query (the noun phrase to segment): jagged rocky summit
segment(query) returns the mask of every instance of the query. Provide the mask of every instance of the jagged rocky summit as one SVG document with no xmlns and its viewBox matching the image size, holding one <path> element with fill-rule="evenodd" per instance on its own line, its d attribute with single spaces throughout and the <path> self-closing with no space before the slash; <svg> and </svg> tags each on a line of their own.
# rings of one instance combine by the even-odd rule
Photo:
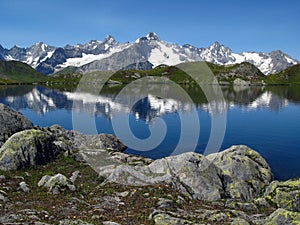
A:
<svg viewBox="0 0 300 225">
<path fill-rule="evenodd" d="M 199 61 L 205 61 L 221 65 L 227 65 L 244 62 L 251 63 L 261 70 L 265 75 L 276 73 L 300 62 L 279 50 L 273 51 L 269 53 L 255 52 L 249 52 L 235 53 L 229 48 L 217 42 L 207 47 L 196 47 L 188 44 L 182 45 L 174 44 L 161 40 L 155 32 L 151 32 L 144 37 L 138 38 L 135 42 L 118 43 L 113 36 L 108 35 L 103 41 L 91 40 L 85 44 L 67 45 L 64 47 L 58 47 L 50 46 L 42 42 L 37 43 L 27 48 L 23 48 L 15 46 L 10 49 L 5 49 L 0 44 L 0 59 L 5 60 L 15 60 L 27 63 L 38 71 L 45 74 L 51 74 L 68 67 L 76 67 L 75 72 L 89 72 L 97 70 L 101 70 L 140 69 L 150 69 L 162 64 L 171 65 L 176 65 L 184 62 Z"/>
</svg>

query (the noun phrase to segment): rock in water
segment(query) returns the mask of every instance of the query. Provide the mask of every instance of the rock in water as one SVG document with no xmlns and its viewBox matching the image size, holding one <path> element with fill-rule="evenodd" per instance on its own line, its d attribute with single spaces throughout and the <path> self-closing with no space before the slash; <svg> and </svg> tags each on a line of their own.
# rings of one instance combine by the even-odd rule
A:
<svg viewBox="0 0 300 225">
<path fill-rule="evenodd" d="M 54 144 L 54 139 L 50 133 L 45 131 L 32 129 L 30 130 L 25 130 L 17 133 L 10 137 L 0 149 L 0 170 L 4 171 L 15 170 L 28 167 L 47 163 L 53 160 L 61 151 L 59 147 Z"/>
<path fill-rule="evenodd" d="M 20 113 L 13 110 L 7 106 L 1 103 L 0 104 L 0 148 L 10 136 L 17 132 L 27 129 L 29 129 L 33 128 L 33 124 L 25 117 Z"/>
<path fill-rule="evenodd" d="M 250 81 L 246 81 L 239 78 L 236 78 L 233 83 L 234 86 L 250 86 L 251 85 Z"/>
<path fill-rule="evenodd" d="M 223 176 L 222 180 L 226 190 L 228 197 L 238 199 L 245 201 L 250 201 L 259 196 L 262 189 L 263 189 L 273 180 L 273 176 L 270 167 L 261 155 L 255 151 L 248 147 L 243 145 L 239 145 L 237 146 L 233 146 L 228 149 L 221 152 L 209 155 L 206 157 L 218 167 L 222 170 Z"/>
</svg>

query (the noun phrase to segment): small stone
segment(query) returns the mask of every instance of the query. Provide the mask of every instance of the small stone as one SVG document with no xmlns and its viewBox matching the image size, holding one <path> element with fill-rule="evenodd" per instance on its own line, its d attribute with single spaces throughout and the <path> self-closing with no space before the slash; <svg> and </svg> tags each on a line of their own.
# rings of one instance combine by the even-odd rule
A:
<svg viewBox="0 0 300 225">
<path fill-rule="evenodd" d="M 15 179 L 24 180 L 25 180 L 23 176 L 14 176 L 13 178 Z"/>
<path fill-rule="evenodd" d="M 179 196 L 178 195 L 176 202 L 178 204 L 182 204 L 186 201 L 185 200 L 183 197 Z"/>
<path fill-rule="evenodd" d="M 38 183 L 39 188 L 40 187 L 44 185 L 49 179 L 50 181 L 51 176 L 47 175 L 46 175 L 42 177 Z"/>
<path fill-rule="evenodd" d="M 37 216 L 35 215 L 29 215 L 28 218 L 32 221 L 36 221 L 41 219 Z"/>
<path fill-rule="evenodd" d="M 93 225 L 93 224 L 86 222 L 85 222 L 81 220 L 72 220 L 67 219 L 59 221 L 59 225 Z"/>
<path fill-rule="evenodd" d="M 121 225 L 118 223 L 109 221 L 105 221 L 104 223 L 103 221 L 103 225 Z"/>
<path fill-rule="evenodd" d="M 74 192 L 75 190 L 76 192 L 76 188 L 75 185 L 67 185 L 70 191 Z"/>
<path fill-rule="evenodd" d="M 8 200 L 9 199 L 0 193 L 0 203 L 2 201 L 3 202 L 7 202 Z"/>
<path fill-rule="evenodd" d="M 1 190 L 0 189 L 0 194 L 7 195 L 7 193 L 5 191 Z"/>
<path fill-rule="evenodd" d="M 32 177 L 32 175 L 30 173 L 26 172 L 25 171 L 25 175 L 28 177 Z"/>
<path fill-rule="evenodd" d="M 162 198 L 161 197 L 157 203 L 158 207 L 163 208 L 169 208 L 173 205 L 173 201 L 169 199 Z"/>
<path fill-rule="evenodd" d="M 74 183 L 77 178 L 78 178 L 79 172 L 80 171 L 77 171 L 73 172 L 71 177 L 69 178 L 72 183 Z"/>
<path fill-rule="evenodd" d="M 48 175 L 43 176 L 39 182 L 38 181 L 38 186 L 43 186 L 49 188 L 49 192 L 55 194 L 59 194 L 59 193 L 67 188 L 68 189 L 71 191 L 75 191 L 76 189 L 75 185 L 72 184 L 68 178 L 61 174 L 57 174 L 53 176 L 52 177 Z"/>
<path fill-rule="evenodd" d="M 170 216 L 170 215 L 162 213 L 159 213 L 155 215 L 154 214 L 153 218 L 155 225 L 170 224 L 191 224 L 191 222 L 186 220 Z"/>
<path fill-rule="evenodd" d="M 27 186 L 29 185 L 27 184 L 23 181 L 19 183 L 20 189 L 24 192 L 29 192 L 30 190 L 31 189 Z"/>
<path fill-rule="evenodd" d="M 55 195 L 60 193 L 60 190 L 56 187 L 55 186 L 52 190 L 52 194 L 54 194 Z"/>
<path fill-rule="evenodd" d="M 119 197 L 127 197 L 129 195 L 129 191 L 125 191 L 123 192 L 118 192 L 115 194 Z"/>
</svg>

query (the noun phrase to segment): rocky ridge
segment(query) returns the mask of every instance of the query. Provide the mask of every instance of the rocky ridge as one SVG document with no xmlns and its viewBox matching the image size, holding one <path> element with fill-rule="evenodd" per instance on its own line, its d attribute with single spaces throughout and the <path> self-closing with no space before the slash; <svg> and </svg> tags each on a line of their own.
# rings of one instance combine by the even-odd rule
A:
<svg viewBox="0 0 300 225">
<path fill-rule="evenodd" d="M 15 46 L 10 49 L 5 49 L 0 44 L 0 59 L 9 60 L 16 60 L 26 63 L 44 74 L 51 74 L 68 67 L 76 67 L 78 72 L 89 72 L 97 70 L 119 70 L 123 68 L 134 68 L 147 69 L 155 67 L 162 64 L 171 65 L 175 65 L 186 62 L 199 61 L 205 61 L 220 65 L 229 65 L 244 62 L 248 62 L 256 66 L 265 74 L 272 74 L 283 70 L 300 62 L 279 50 L 273 51 L 269 53 L 255 52 L 249 52 L 235 53 L 229 48 L 217 42 L 207 47 L 196 47 L 188 44 L 180 45 L 166 42 L 160 39 L 154 32 L 150 32 L 146 36 L 138 38 L 135 42 L 118 43 L 113 37 L 109 35 L 101 41 L 92 40 L 84 44 L 68 45 L 61 47 L 50 46 L 41 42 L 35 44 L 27 48 L 23 48 Z"/>
<path fill-rule="evenodd" d="M 128 155 L 123 152 L 126 147 L 114 135 L 85 135 L 75 131 L 68 131 L 57 125 L 48 128 L 30 127 L 21 127 L 19 131 L 9 137 L 0 150 L 0 223 L 5 224 L 155 224 L 298 224 L 300 220 L 300 207 L 299 203 L 300 179 L 285 181 L 273 181 L 273 176 L 270 168 L 265 160 L 255 151 L 246 146 L 241 145 L 232 147 L 220 153 L 206 156 L 195 153 L 186 153 L 153 161 L 142 157 Z M 0 115 L 7 113 L 7 108 L 1 106 Z M 26 120 L 21 114 L 17 114 L 21 119 Z"/>
</svg>

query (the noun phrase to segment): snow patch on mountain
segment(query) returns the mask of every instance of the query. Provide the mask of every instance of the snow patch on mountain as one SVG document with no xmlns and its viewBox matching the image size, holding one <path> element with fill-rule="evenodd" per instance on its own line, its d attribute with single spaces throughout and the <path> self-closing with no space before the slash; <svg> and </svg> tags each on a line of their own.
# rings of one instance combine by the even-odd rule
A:
<svg viewBox="0 0 300 225">
<path fill-rule="evenodd" d="M 179 64 L 185 61 L 180 58 L 180 54 L 177 53 L 174 47 L 175 46 L 164 44 L 166 43 L 161 42 L 157 42 L 157 44 L 156 48 L 153 48 L 150 53 L 150 58 L 149 56 L 148 61 L 154 65 L 154 67 L 155 67 L 162 64 L 170 65 L 174 65 Z"/>
<path fill-rule="evenodd" d="M 59 65 L 59 71 L 61 68 L 65 68 L 69 66 L 73 66 L 78 67 L 85 65 L 94 61 L 103 59 L 108 57 L 115 53 L 121 52 L 122 51 L 127 48 L 131 46 L 130 44 L 123 45 L 119 45 L 114 47 L 112 47 L 107 44 L 105 44 L 105 50 L 110 50 L 106 53 L 100 54 L 88 54 L 82 53 L 82 57 L 68 58 L 64 64 Z M 98 46 L 94 46 L 92 48 L 94 49 Z"/>
<path fill-rule="evenodd" d="M 22 48 L 15 46 L 10 49 L 0 48 L 1 59 L 10 60 L 15 60 L 24 62 L 35 68 L 39 71 L 48 74 L 56 72 L 69 66 L 81 67 L 81 71 L 88 72 L 96 70 L 117 70 L 125 67 L 129 65 L 148 61 L 155 66 L 163 64 L 170 65 L 176 65 L 184 62 L 199 61 L 205 61 L 221 65 L 229 65 L 237 63 L 246 62 L 251 63 L 260 69 L 266 75 L 282 71 L 288 67 L 300 63 L 286 54 L 278 50 L 267 53 L 249 52 L 233 53 L 231 49 L 217 42 L 213 43 L 211 46 L 199 48 L 187 44 L 182 46 L 180 45 L 166 42 L 160 39 L 156 33 L 151 32 L 144 37 L 139 38 L 133 43 L 118 43 L 113 37 L 108 35 L 103 41 L 93 40 L 85 44 L 67 45 L 62 48 L 55 47 L 39 42 L 28 48 Z"/>
</svg>

